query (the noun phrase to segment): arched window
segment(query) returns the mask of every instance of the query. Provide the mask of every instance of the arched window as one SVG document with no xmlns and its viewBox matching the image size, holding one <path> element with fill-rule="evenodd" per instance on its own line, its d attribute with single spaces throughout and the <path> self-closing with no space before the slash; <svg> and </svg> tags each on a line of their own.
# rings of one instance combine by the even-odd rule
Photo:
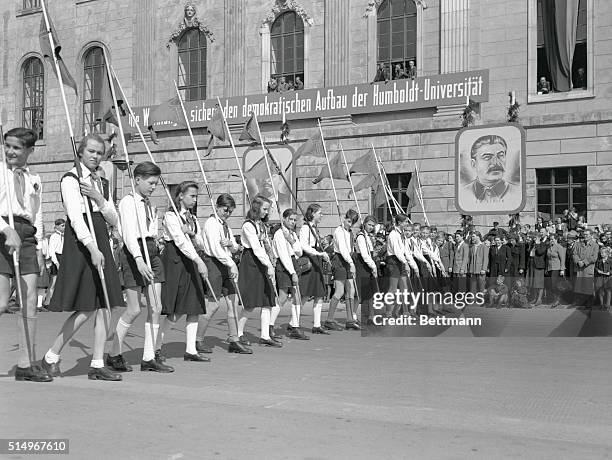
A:
<svg viewBox="0 0 612 460">
<path fill-rule="evenodd" d="M 93 47 L 87 51 L 84 57 L 84 82 L 83 111 L 84 129 L 88 132 L 105 132 L 105 123 L 103 122 L 96 124 L 96 120 L 101 110 L 101 100 L 102 86 L 104 82 L 105 65 L 103 49 L 99 47 Z"/>
<path fill-rule="evenodd" d="M 183 99 L 187 101 L 202 100 L 206 99 L 207 93 L 206 87 L 207 75 L 207 48 L 206 35 L 202 33 L 197 29 L 188 29 L 182 36 L 179 41 L 178 48 L 178 86 L 181 91 Z"/>
<path fill-rule="evenodd" d="M 377 64 L 384 64 L 391 79 L 411 77 L 405 73 L 410 69 L 409 61 L 414 61 L 414 65 L 417 66 L 417 10 L 414 0 L 384 0 L 378 9 L 377 18 Z M 397 72 L 401 69 L 403 73 Z"/>
<path fill-rule="evenodd" d="M 277 17 L 272 25 L 270 34 L 271 46 L 271 78 L 276 79 L 279 84 L 279 90 L 283 77 L 285 80 L 285 84 L 291 86 L 300 86 L 300 82 L 296 82 L 296 77 L 300 78 L 302 87 L 304 82 L 304 25 L 302 19 L 293 11 L 288 11 Z"/>
<path fill-rule="evenodd" d="M 36 57 L 31 57 L 26 60 L 23 67 L 22 112 L 22 126 L 32 129 L 38 133 L 39 139 L 43 138 L 44 100 L 44 67 L 42 61 Z"/>
</svg>

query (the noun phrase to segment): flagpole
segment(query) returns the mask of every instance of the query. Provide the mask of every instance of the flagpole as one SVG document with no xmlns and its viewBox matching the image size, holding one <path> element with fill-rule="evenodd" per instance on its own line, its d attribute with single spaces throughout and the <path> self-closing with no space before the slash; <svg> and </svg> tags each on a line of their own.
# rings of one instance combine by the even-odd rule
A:
<svg viewBox="0 0 612 460">
<path fill-rule="evenodd" d="M 218 219 L 215 203 L 212 194 L 210 186 L 200 157 L 195 139 L 193 135 L 189 120 L 186 111 L 176 80 L 174 80 L 174 84 L 178 98 L 180 102 L 181 107 L 184 118 L 192 144 L 199 167 L 203 177 L 206 189 L 212 208 L 214 214 Z"/>
<path fill-rule="evenodd" d="M 427 225 L 430 225 L 429 221 L 426 214 L 424 203 L 422 195 L 422 191 L 420 179 L 418 170 L 418 166 L 416 160 L 415 161 L 415 169 L 418 188 L 418 192 L 417 192 L 419 199 L 421 203 L 423 214 Z"/>
<path fill-rule="evenodd" d="M 32 345 L 30 341 L 29 326 L 27 323 L 27 307 L 24 302 L 23 287 L 22 289 L 19 255 L 20 248 L 12 252 L 14 272 L 14 276 L 16 287 L 24 329 L 24 333 L 26 340 L 26 346 L 30 365 L 32 365 L 33 354 Z M 7 206 L 9 225 L 12 230 L 15 230 L 15 225 L 13 211 L 13 199 L 12 188 L 9 184 L 8 166 L 5 149 L 2 116 L 2 110 L 0 110 L 0 162 L 2 162 L 4 167 L 4 183 L 6 192 L 5 197 L 7 201 Z"/>
<path fill-rule="evenodd" d="M 138 230 L 142 244 L 141 253 L 149 270 L 153 273 L 151 259 L 147 244 L 142 220 L 138 210 L 136 201 L 137 195 L 134 179 L 133 172 L 130 166 L 130 161 L 123 128 L 119 106 L 116 95 L 110 63 L 103 49 L 103 55 L 107 72 L 108 80 L 118 126 L 127 169 L 133 197 L 134 212 L 136 217 L 137 225 Z M 145 295 L 148 310 L 151 317 L 150 327 L 153 344 L 153 348 L 156 349 L 156 338 L 152 321 L 154 310 L 151 304 L 149 296 Z M 159 310 L 161 311 L 162 304 L 155 288 L 154 278 L 150 284 L 154 302 Z M 147 206 L 146 202 L 143 206 Z"/>
<path fill-rule="evenodd" d="M 230 130 L 228 122 L 222 109 L 221 102 L 219 97 L 217 97 L 220 112 L 221 112 L 224 123 L 233 152 L 243 184 L 247 200 L 250 204 L 250 197 L 247 186 L 245 177 L 240 163 L 232 136 Z"/>
<path fill-rule="evenodd" d="M 381 159 L 377 155 L 378 162 L 379 164 L 385 180 L 385 186 L 396 211 L 396 214 L 404 214 L 404 211 L 397 200 L 394 196 L 388 179 L 384 165 Z"/>
<path fill-rule="evenodd" d="M 282 217 L 278 195 L 273 179 L 269 162 L 268 157 L 266 154 L 267 149 L 265 145 L 258 121 L 257 115 L 254 113 L 254 118 L 256 125 L 261 146 L 262 146 L 262 153 L 266 166 L 267 171 L 269 176 L 278 214 L 280 220 Z"/>
<path fill-rule="evenodd" d="M 324 138 L 321 124 L 318 118 L 318 125 L 321 137 L 321 141 L 323 145 L 323 148 L 329 173 L 333 191 L 337 209 L 338 216 L 340 221 L 340 226 L 343 226 L 343 221 L 340 209 L 339 202 L 333 178 L 333 174 L 332 174 L 330 162 Z"/>
<path fill-rule="evenodd" d="M 377 169 L 381 182 L 387 203 L 388 208 L 391 215 L 392 220 L 393 220 L 393 216 L 392 212 L 391 203 L 388 196 L 385 183 L 383 177 L 375 150 L 373 144 L 371 144 L 371 146 L 372 152 L 374 156 Z"/>
<path fill-rule="evenodd" d="M 344 164 L 347 172 L 347 175 L 351 188 L 354 199 L 359 217 L 361 225 L 363 226 L 363 220 L 360 209 L 358 201 L 356 195 L 353 183 L 345 154 L 341 142 L 339 142 L 341 152 L 343 159 Z"/>
<path fill-rule="evenodd" d="M 79 180 L 83 178 L 81 165 L 77 150 L 69 111 L 61 73 L 57 56 L 55 52 L 55 43 L 54 43 L 49 20 L 45 4 L 45 0 L 41 0 L 41 5 L 50 44 L 52 50 L 53 60 L 58 80 L 69 131 L 71 144 L 75 161 L 75 167 Z M 90 198 L 81 194 L 85 202 L 85 212 L 88 225 L 94 246 L 98 249 L 98 244 L 94 229 L 90 208 L 91 202 Z M 104 299 L 109 315 L 111 312 L 110 304 L 104 272 L 102 267 L 98 267 L 98 272 L 101 282 Z"/>
</svg>

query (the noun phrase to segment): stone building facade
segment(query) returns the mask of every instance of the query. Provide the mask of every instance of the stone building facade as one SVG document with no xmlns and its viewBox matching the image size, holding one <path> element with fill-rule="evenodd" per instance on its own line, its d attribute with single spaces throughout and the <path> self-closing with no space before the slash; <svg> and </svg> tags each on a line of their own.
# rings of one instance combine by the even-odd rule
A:
<svg viewBox="0 0 612 460">
<path fill-rule="evenodd" d="M 91 46 L 103 46 L 133 107 L 153 106 L 173 96 L 178 70 L 177 36 L 195 24 L 206 39 L 206 98 L 264 94 L 271 71 L 271 26 L 285 11 L 295 11 L 303 23 L 303 77 L 305 89 L 369 83 L 375 77 L 378 53 L 377 18 L 386 0 L 196 0 L 196 22 L 185 16 L 185 2 L 166 0 L 49 0 L 49 10 L 62 44 L 62 57 L 80 87 L 78 97 L 68 89 L 68 103 L 77 139 L 84 133 L 84 57 Z M 612 2 L 605 0 L 581 0 L 586 66 L 586 88 L 548 94 L 537 94 L 538 66 L 538 9 L 536 0 L 410 0 L 416 10 L 414 47 L 419 77 L 486 69 L 490 72 L 487 101 L 479 104 L 477 124 L 505 122 L 510 91 L 514 91 L 520 107 L 520 121 L 526 130 L 527 202 L 521 214 L 524 222 L 533 222 L 537 209 L 546 213 L 552 201 L 544 196 L 559 194 L 555 202 L 559 206 L 575 203 L 590 223 L 612 223 Z M 461 104 L 345 115 L 320 119 L 331 156 L 342 146 L 350 163 L 373 146 L 379 154 L 389 175 L 413 172 L 416 160 L 420 175 L 425 210 L 431 223 L 452 231 L 461 219 L 455 207 L 455 137 L 460 127 Z M 41 57 L 38 34 L 41 15 L 38 0 L 3 0 L 0 9 L 0 100 L 5 129 L 22 124 L 25 62 L 31 57 Z M 63 214 L 58 179 L 71 166 L 72 156 L 58 83 L 47 61 L 44 66 L 44 135 L 32 158 L 32 168 L 43 177 L 45 225 Z M 149 144 L 169 183 L 202 178 L 186 130 L 161 132 L 159 145 Z M 336 226 L 335 206 L 329 180 L 312 185 L 322 165 L 321 158 L 304 157 L 297 161 L 292 180 L 302 203 L 319 202 L 325 207 L 324 228 Z M 236 173 L 235 157 L 227 142 L 219 144 L 203 162 L 214 193 L 229 192 L 237 197 L 238 209 L 230 224 L 239 227 L 243 207 L 242 184 Z M 292 117 L 289 149 L 295 150 L 318 129 L 316 118 Z M 279 120 L 261 123 L 263 135 L 273 149 L 279 147 Z M 136 162 L 148 159 L 141 143 L 134 139 L 128 143 L 130 158 Z M 337 180 L 342 210 L 355 205 L 348 197 L 349 183 Z M 506 223 L 508 215 L 476 216 L 475 223 L 487 228 L 495 220 Z M 239 158 L 252 147 L 238 140 L 241 124 L 231 126 Z M 371 212 L 374 204 L 368 190 L 357 193 L 361 210 Z M 129 189 L 120 171 L 113 181 L 119 197 Z M 196 141 L 204 153 L 209 138 L 205 130 L 195 129 Z M 210 213 L 208 200 L 203 192 L 198 212 L 201 217 Z M 161 188 L 154 195 L 160 213 L 167 207 Z M 581 190 L 560 183 L 568 173 Z M 423 221 L 420 205 L 412 210 L 413 219 Z M 549 182 L 556 176 L 559 193 Z"/>
</svg>

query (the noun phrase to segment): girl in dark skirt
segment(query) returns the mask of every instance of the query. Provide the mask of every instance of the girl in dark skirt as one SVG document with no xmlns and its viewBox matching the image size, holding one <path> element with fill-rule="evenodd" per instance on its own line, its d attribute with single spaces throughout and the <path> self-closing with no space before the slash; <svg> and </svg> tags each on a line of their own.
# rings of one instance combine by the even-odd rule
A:
<svg viewBox="0 0 612 460">
<path fill-rule="evenodd" d="M 88 134 L 81 142 L 78 149 L 83 178 L 79 181 L 76 168 L 71 169 L 61 180 L 61 194 L 68 218 L 64 236 L 63 257 L 64 263 L 60 264 L 55 290 L 49 306 L 49 310 L 73 312 L 64 324 L 54 343 L 47 353 L 41 363 L 48 373 L 56 376 L 60 374 L 59 363 L 61 351 L 83 324 L 91 317 L 95 317 L 93 358 L 88 373 L 89 379 L 118 381 L 122 376 L 104 367 L 103 355 L 110 319 L 104 300 L 102 284 L 97 270 L 103 270 L 110 303 L 110 307 L 124 306 L 120 283 L 110 247 L 107 224 L 118 225 L 118 216 L 116 210 L 108 195 L 103 196 L 103 187 L 100 179 L 95 172 L 105 152 L 105 141 L 96 134 Z M 95 242 L 85 216 L 85 206 L 90 206 L 95 236 Z"/>
<path fill-rule="evenodd" d="M 197 251 L 203 249 L 203 244 L 197 219 L 193 216 L 192 211 L 197 202 L 198 186 L 194 181 L 184 181 L 177 186 L 173 199 L 180 216 L 176 215 L 173 210 L 167 211 L 164 217 L 163 229 L 165 248 L 162 257 L 166 280 L 162 288 L 162 314 L 167 315 L 161 339 L 163 344 L 164 333 L 169 327 L 173 327 L 182 315 L 186 315 L 186 349 L 184 355 L 184 361 L 207 362 L 211 360 L 196 352 L 196 340 L 199 315 L 206 313 L 204 280 L 208 277 L 207 267 Z"/>
<path fill-rule="evenodd" d="M 240 274 L 239 285 L 245 309 L 250 312 L 255 308 L 261 308 L 261 335 L 259 343 L 269 347 L 282 347 L 281 343 L 270 336 L 270 330 L 272 310 L 276 303 L 275 269 L 264 246 L 265 230 L 264 223 L 268 215 L 271 203 L 269 199 L 261 195 L 257 195 L 252 201 L 241 231 L 241 242 L 244 248 L 241 258 L 239 270 Z"/>
<path fill-rule="evenodd" d="M 276 253 L 278 257 L 276 268 L 276 282 L 279 294 L 278 303 L 281 309 L 288 299 L 290 293 L 292 294 L 291 315 L 291 320 L 288 327 L 289 333 L 289 337 L 300 340 L 310 340 L 300 329 L 301 298 L 299 290 L 299 279 L 297 259 L 302 256 L 302 250 L 299 239 L 295 231 L 297 216 L 297 212 L 292 209 L 288 209 L 283 212 L 281 227 L 274 233 L 273 242 Z"/>
<path fill-rule="evenodd" d="M 362 315 L 372 319 L 372 302 L 374 294 L 377 290 L 378 284 L 378 272 L 376 264 L 373 258 L 374 247 L 370 237 L 374 231 L 377 221 L 374 216 L 368 215 L 363 221 L 361 230 L 357 235 L 355 240 L 356 246 L 356 250 L 353 257 L 356 270 L 356 283 L 362 310 Z"/>
<path fill-rule="evenodd" d="M 321 242 L 321 238 L 318 232 L 318 227 L 323 215 L 320 204 L 312 204 L 307 207 L 305 218 L 306 221 L 300 229 L 299 236 L 300 242 L 304 255 L 309 258 L 312 268 L 299 277 L 300 293 L 302 297 L 302 302 L 306 302 L 311 296 L 313 299 L 313 322 L 312 333 L 329 335 L 326 329 L 321 327 L 321 316 L 323 303 L 323 299 L 327 294 L 327 287 L 325 282 L 324 263 L 330 264 L 330 257 L 323 249 Z"/>
<path fill-rule="evenodd" d="M 406 256 L 406 239 L 405 232 L 410 224 L 407 214 L 398 214 L 395 218 L 395 224 L 388 235 L 387 242 L 387 254 L 385 262 L 386 272 L 388 279 L 388 293 L 394 294 L 399 290 L 400 292 L 409 290 L 408 277 L 410 271 L 409 262 Z M 386 305 L 386 312 L 387 316 L 391 316 L 395 309 L 393 305 Z"/>
<path fill-rule="evenodd" d="M 345 295 L 347 320 L 344 329 L 349 329 L 360 330 L 361 328 L 354 319 L 353 314 L 354 291 L 355 275 L 356 270 L 352 257 L 352 252 L 353 244 L 351 231 L 352 227 L 360 217 L 355 210 L 349 209 L 346 214 L 342 222 L 342 225 L 337 227 L 334 232 L 334 254 L 332 261 L 335 291 L 330 303 L 327 318 L 324 325 L 327 329 L 342 330 L 342 327 L 335 321 L 334 317 L 336 308 L 342 296 Z"/>
</svg>

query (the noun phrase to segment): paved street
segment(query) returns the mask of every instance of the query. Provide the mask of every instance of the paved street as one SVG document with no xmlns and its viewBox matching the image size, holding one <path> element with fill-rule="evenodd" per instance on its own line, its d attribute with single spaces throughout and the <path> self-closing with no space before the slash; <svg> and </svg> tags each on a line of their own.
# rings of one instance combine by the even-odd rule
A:
<svg viewBox="0 0 612 460">
<path fill-rule="evenodd" d="M 86 378 L 91 341 L 92 324 L 85 325 L 63 354 L 62 369 L 66 375 L 49 384 L 16 383 L 12 376 L 16 353 L 15 314 L 0 318 L 0 431 L 3 437 L 70 438 L 70 457 L 82 459 L 131 459 L 286 458 L 311 459 L 368 458 L 501 458 L 566 459 L 609 458 L 612 446 L 612 418 L 610 338 L 481 338 L 453 337 L 450 329 L 440 337 L 363 337 L 357 332 L 336 332 L 329 336 L 315 336 L 308 343 L 286 339 L 283 349 L 254 348 L 254 356 L 242 356 L 226 353 L 224 320 L 215 320 L 207 341 L 215 347 L 212 363 L 187 363 L 182 360 L 184 329 L 173 330 L 165 351 L 177 372 L 168 376 L 134 371 L 120 383 L 90 381 Z M 60 326 L 65 314 L 42 313 L 39 325 L 39 352 L 43 354 Z M 142 350 L 142 317 L 128 339 L 131 350 L 125 355 L 133 365 L 139 361 Z M 255 334 L 258 321 L 251 319 L 248 326 Z M 305 324 L 311 324 L 311 311 L 306 310 Z M 277 324 L 287 324 L 287 310 Z"/>
</svg>

